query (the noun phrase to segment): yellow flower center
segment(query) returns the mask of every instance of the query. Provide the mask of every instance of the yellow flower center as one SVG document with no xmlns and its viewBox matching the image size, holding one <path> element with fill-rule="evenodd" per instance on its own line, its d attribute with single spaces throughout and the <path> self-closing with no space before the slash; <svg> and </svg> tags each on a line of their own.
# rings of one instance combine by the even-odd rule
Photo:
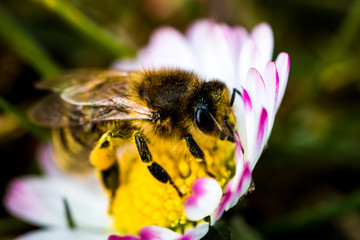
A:
<svg viewBox="0 0 360 240">
<path fill-rule="evenodd" d="M 111 201 L 109 211 L 114 218 L 114 224 L 121 234 L 137 234 L 142 227 L 150 225 L 156 225 L 170 228 L 178 232 L 182 232 L 188 225 L 193 223 L 186 219 L 184 212 L 184 203 L 191 192 L 191 188 L 194 181 L 200 177 L 209 177 L 199 159 L 194 158 L 186 147 L 186 141 L 178 143 L 171 144 L 157 144 L 149 145 L 153 160 L 164 168 L 171 178 L 174 184 L 184 196 L 180 197 L 175 187 L 168 183 L 163 183 L 157 180 L 149 171 L 146 165 L 140 159 L 135 146 L 129 146 L 126 151 L 122 151 L 118 154 L 120 170 L 120 185 L 113 200 Z M 208 169 L 214 176 L 222 188 L 233 175 L 235 169 L 234 154 L 234 144 L 229 142 L 216 140 L 207 148 L 203 149 Z"/>
</svg>

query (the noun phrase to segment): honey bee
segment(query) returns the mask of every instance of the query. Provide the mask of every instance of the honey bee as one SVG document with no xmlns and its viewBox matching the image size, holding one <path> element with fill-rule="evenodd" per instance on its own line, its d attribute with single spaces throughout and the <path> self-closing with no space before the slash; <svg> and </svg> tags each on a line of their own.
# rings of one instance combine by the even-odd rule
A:
<svg viewBox="0 0 360 240">
<path fill-rule="evenodd" d="M 48 89 L 54 92 L 32 108 L 31 115 L 34 121 L 43 126 L 52 128 L 55 150 L 59 156 L 59 164 L 69 171 L 76 171 L 85 172 L 89 166 L 95 166 L 100 173 L 103 184 L 113 197 L 121 183 L 120 170 L 121 164 L 116 158 L 116 150 L 128 144 L 135 144 L 138 154 L 138 158 L 145 164 L 153 177 L 164 184 L 171 184 L 176 190 L 181 198 L 184 194 L 176 185 L 166 170 L 152 156 L 151 150 L 153 145 L 160 144 L 171 149 L 181 146 L 179 151 L 169 154 L 169 159 L 180 158 L 189 154 L 197 160 L 209 177 L 216 177 L 214 173 L 208 168 L 203 150 L 212 151 L 218 141 L 234 142 L 235 120 L 232 107 L 236 94 L 240 94 L 238 90 L 234 89 L 232 94 L 223 82 L 217 80 L 205 81 L 193 72 L 176 69 L 162 69 L 147 71 L 95 70 L 77 70 L 54 77 L 38 83 L 37 88 Z"/>
</svg>

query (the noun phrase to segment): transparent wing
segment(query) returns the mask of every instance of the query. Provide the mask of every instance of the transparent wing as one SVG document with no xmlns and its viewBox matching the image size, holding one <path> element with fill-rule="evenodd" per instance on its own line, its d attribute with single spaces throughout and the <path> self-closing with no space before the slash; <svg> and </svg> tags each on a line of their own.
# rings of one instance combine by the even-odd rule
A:
<svg viewBox="0 0 360 240">
<path fill-rule="evenodd" d="M 43 79 L 35 85 L 36 88 L 41 89 L 51 90 L 55 92 L 59 92 L 64 90 L 67 88 L 77 85 L 87 85 L 98 84 L 112 78 L 121 77 L 129 77 L 134 72 L 126 71 L 111 69 L 103 70 L 105 69 L 79 69 L 73 70 L 66 71 L 61 74 Z"/>
<path fill-rule="evenodd" d="M 41 125 L 49 127 L 62 127 L 80 125 L 90 122 L 113 120 L 140 119 L 144 119 L 151 120 L 153 112 L 140 101 L 132 96 L 132 86 L 136 83 L 138 74 L 137 72 L 130 72 L 114 70 L 108 70 L 104 71 L 98 70 L 76 70 L 52 78 L 39 83 L 37 87 L 51 89 L 57 92 L 37 104 L 31 111 L 31 115 L 34 120 Z"/>
<path fill-rule="evenodd" d="M 78 107 L 64 101 L 61 98 L 58 94 L 53 94 L 46 97 L 36 104 L 30 109 L 30 116 L 34 121 L 40 125 L 51 128 L 73 126 L 80 125 L 90 120 L 90 118 L 86 119 L 81 108 Z"/>
<path fill-rule="evenodd" d="M 57 94 L 52 94 L 40 101 L 30 109 L 30 116 L 36 123 L 45 127 L 53 128 L 77 126 L 92 122 L 97 122 L 115 120 L 132 120 L 137 119 L 152 120 L 152 112 L 147 107 L 142 107 L 140 112 L 136 107 L 136 103 L 133 103 L 134 107 L 126 106 L 102 106 L 96 105 L 92 106 L 80 105 L 75 105 L 65 101 Z"/>
</svg>

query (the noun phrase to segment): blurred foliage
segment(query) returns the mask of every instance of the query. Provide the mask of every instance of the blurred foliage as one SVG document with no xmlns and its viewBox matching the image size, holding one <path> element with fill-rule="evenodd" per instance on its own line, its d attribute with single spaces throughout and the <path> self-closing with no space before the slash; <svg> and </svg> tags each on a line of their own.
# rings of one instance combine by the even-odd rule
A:
<svg viewBox="0 0 360 240">
<path fill-rule="evenodd" d="M 2 0 L 0 4 L 0 77 L 0 151 L 2 166 L 0 170 L 0 196 L 3 196 L 7 183 L 13 178 L 20 175 L 39 172 L 36 166 L 36 147 L 46 133 L 31 124 L 25 116 L 27 107 L 46 93 L 33 89 L 32 84 L 45 75 L 54 74 L 62 68 L 107 67 L 116 59 L 134 56 L 135 50 L 146 43 L 152 31 L 162 25 L 171 25 L 183 31 L 195 19 L 209 17 L 235 25 L 244 25 L 248 30 L 263 20 L 269 22 L 273 28 L 275 39 L 275 56 L 281 51 L 289 52 L 291 60 L 291 69 L 287 91 L 279 111 L 269 143 L 254 172 L 256 190 L 225 215 L 223 229 L 229 229 L 225 236 L 246 240 L 277 239 L 360 239 L 359 191 L 360 149 L 360 41 L 360 0 L 279 0 L 275 1 L 267 0 L 147 0 L 131 1 L 109 0 L 102 1 L 90 0 L 35 0 L 31 1 L 11 0 Z M 34 227 L 10 217 L 1 205 L 0 210 L 0 239 L 10 239 Z M 220 232 L 215 228 L 211 231 L 214 236 Z"/>
</svg>

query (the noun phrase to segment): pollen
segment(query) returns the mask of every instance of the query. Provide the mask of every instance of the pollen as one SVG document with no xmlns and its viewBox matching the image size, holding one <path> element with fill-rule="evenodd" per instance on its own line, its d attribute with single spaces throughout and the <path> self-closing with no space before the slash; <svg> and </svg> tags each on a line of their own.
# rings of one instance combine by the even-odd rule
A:
<svg viewBox="0 0 360 240">
<path fill-rule="evenodd" d="M 116 193 L 116 196 L 111 207 L 115 225 L 121 232 L 137 234 L 142 227 L 149 225 L 170 226 L 176 219 L 180 219 L 183 214 L 183 206 L 184 200 L 180 198 L 176 190 L 169 183 L 165 184 L 155 179 L 148 170 L 146 165 L 139 161 L 133 162 L 132 170 L 128 177 L 128 181 L 119 187 Z"/>
<path fill-rule="evenodd" d="M 132 154 L 123 154 L 120 163 L 120 184 L 110 205 L 109 210 L 114 220 L 114 226 L 118 229 L 121 234 L 138 234 L 143 226 L 156 225 L 170 228 L 180 233 L 188 227 L 194 226 L 195 223 L 187 219 L 184 213 L 184 204 L 186 200 L 190 195 L 193 182 L 200 177 L 209 177 L 204 167 L 198 160 L 189 154 L 184 158 L 177 157 L 177 152 L 173 153 L 167 149 L 172 149 L 172 146 L 167 147 L 154 145 L 149 147 L 154 161 L 164 168 L 169 175 L 173 183 L 178 189 L 168 182 L 164 184 L 158 180 L 151 174 L 146 165 L 140 159 L 136 151 Z M 217 151 L 205 150 L 204 152 L 207 165 L 209 171 L 214 174 L 217 181 L 223 188 L 226 183 L 234 174 L 234 147 L 232 143 L 223 144 L 219 141 L 220 146 Z"/>
</svg>

